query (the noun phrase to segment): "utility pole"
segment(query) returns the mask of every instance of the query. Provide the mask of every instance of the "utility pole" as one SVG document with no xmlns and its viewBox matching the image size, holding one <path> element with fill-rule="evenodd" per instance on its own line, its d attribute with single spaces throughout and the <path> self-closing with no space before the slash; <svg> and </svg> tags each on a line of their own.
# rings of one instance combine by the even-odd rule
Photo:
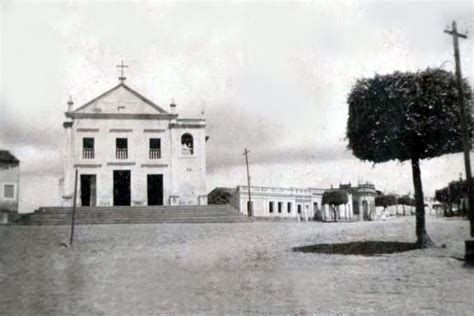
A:
<svg viewBox="0 0 474 316">
<path fill-rule="evenodd" d="M 77 192 L 78 173 L 78 169 L 75 169 L 75 180 L 74 185 L 73 204 L 71 218 L 71 226 L 70 237 L 69 246 L 72 246 L 73 242 L 74 233 L 75 221 L 76 202 Z"/>
<path fill-rule="evenodd" d="M 446 29 L 444 32 L 452 36 L 453 40 L 455 62 L 457 82 L 458 92 L 458 101 L 460 109 L 460 115 L 462 131 L 462 138 L 466 176 L 466 180 L 468 187 L 468 196 L 470 227 L 470 231 L 471 237 L 474 237 L 474 192 L 470 162 L 470 140 L 468 119 L 472 121 L 472 118 L 466 116 L 471 113 L 466 113 L 466 108 L 464 98 L 464 87 L 461 73 L 461 69 L 459 47 L 459 38 L 467 39 L 467 35 L 463 34 L 457 32 L 456 23 L 457 22 L 453 21 L 451 30 Z M 465 256 L 466 260 L 474 262 L 474 240 L 466 240 L 466 251 Z"/>
<path fill-rule="evenodd" d="M 249 217 L 253 216 L 253 210 L 251 196 L 251 189 L 250 184 L 251 186 L 250 179 L 249 166 L 248 159 L 248 155 L 250 152 L 246 147 L 243 154 L 245 157 L 246 166 L 247 172 L 248 190 L 248 198 L 247 207 L 248 215 Z"/>
</svg>

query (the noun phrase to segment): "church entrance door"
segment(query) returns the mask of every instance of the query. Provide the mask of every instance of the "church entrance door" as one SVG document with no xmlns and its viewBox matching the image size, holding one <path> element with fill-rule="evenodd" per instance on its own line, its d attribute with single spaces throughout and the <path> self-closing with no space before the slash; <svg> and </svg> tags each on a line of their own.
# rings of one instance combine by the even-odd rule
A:
<svg viewBox="0 0 474 316">
<path fill-rule="evenodd" d="M 130 180 L 131 176 L 130 175 L 130 170 L 113 170 L 113 179 L 114 183 L 113 186 L 114 202 L 114 206 L 131 206 Z"/>
<path fill-rule="evenodd" d="M 96 175 L 94 175 L 82 174 L 80 178 L 80 186 L 81 206 L 96 206 Z"/>
<path fill-rule="evenodd" d="M 147 185 L 148 205 L 163 205 L 163 175 L 159 174 L 148 174 L 147 177 Z"/>
</svg>

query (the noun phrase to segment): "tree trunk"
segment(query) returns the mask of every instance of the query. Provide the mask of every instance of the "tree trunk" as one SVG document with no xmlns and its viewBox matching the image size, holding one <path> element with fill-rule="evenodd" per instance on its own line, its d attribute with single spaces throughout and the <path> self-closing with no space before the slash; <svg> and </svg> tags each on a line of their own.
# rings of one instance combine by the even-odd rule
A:
<svg viewBox="0 0 474 316">
<path fill-rule="evenodd" d="M 418 158 L 412 158 L 412 168 L 416 207 L 416 229 L 417 241 L 416 243 L 418 248 L 424 248 L 433 247 L 434 245 L 433 241 L 431 240 L 426 231 L 425 224 L 425 218 L 424 201 L 422 185 L 421 176 Z"/>
<path fill-rule="evenodd" d="M 337 212 L 335 206 L 334 205 L 332 206 L 334 217 L 334 222 L 337 222 Z"/>
</svg>

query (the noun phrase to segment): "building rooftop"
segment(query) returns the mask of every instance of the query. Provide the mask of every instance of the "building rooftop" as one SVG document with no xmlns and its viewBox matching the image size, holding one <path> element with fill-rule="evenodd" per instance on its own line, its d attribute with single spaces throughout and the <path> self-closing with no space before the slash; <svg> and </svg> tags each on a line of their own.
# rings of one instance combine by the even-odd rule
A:
<svg viewBox="0 0 474 316">
<path fill-rule="evenodd" d="M 0 150 L 0 163 L 19 163 L 19 160 L 8 151 L 6 150 Z"/>
</svg>

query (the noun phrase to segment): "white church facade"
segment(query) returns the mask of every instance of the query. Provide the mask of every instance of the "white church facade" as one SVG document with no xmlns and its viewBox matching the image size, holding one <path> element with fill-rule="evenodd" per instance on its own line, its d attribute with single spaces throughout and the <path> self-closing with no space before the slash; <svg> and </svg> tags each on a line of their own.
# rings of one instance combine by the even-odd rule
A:
<svg viewBox="0 0 474 316">
<path fill-rule="evenodd" d="M 78 174 L 76 205 L 81 206 L 116 206 L 121 205 L 138 206 L 161 205 L 207 205 L 206 184 L 206 123 L 204 118 L 185 119 L 178 116 L 174 102 L 165 110 L 125 84 L 122 77 L 121 83 L 77 109 L 73 109 L 73 102 L 69 100 L 64 125 L 67 136 L 64 169 L 64 177 L 60 185 L 63 206 L 72 206 L 76 169 Z"/>
</svg>

